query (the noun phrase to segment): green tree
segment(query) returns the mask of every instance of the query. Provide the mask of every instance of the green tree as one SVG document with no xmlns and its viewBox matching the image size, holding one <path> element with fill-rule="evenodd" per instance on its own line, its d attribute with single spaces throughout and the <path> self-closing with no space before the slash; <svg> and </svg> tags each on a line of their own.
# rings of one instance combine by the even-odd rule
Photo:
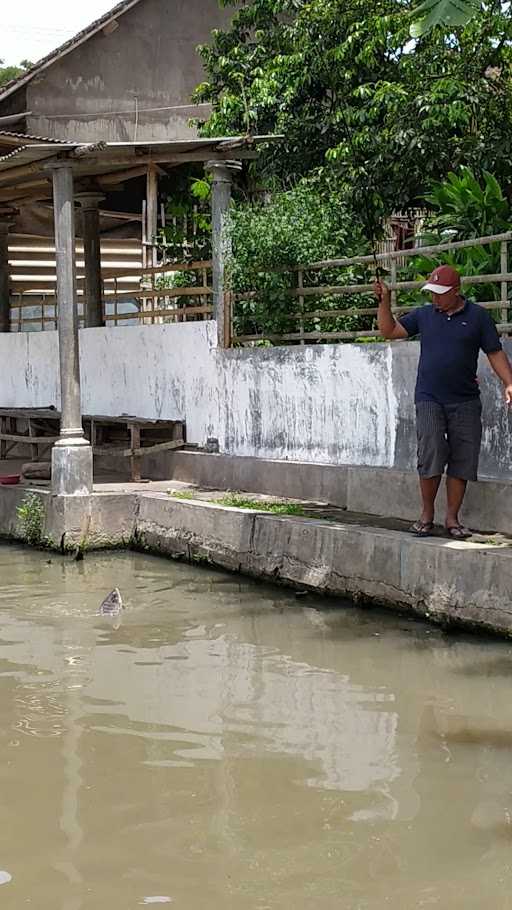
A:
<svg viewBox="0 0 512 910">
<path fill-rule="evenodd" d="M 0 86 L 4 85 L 16 78 L 32 66 L 31 62 L 27 60 L 22 61 L 19 66 L 11 65 L 4 66 L 4 61 L 0 59 Z"/>
<path fill-rule="evenodd" d="M 466 25 L 469 21 L 481 8 L 480 0 L 424 0 L 412 11 L 413 22 L 410 30 L 413 37 L 421 36 L 437 26 L 448 27 L 457 27 Z"/>
<path fill-rule="evenodd" d="M 244 133 L 283 133 L 283 141 L 270 145 L 262 157 L 266 170 L 291 183 L 313 171 L 329 174 L 331 190 L 334 180 L 357 212 L 370 227 L 395 208 L 409 206 L 419 201 L 433 180 L 442 180 L 450 170 L 465 164 L 479 174 L 485 169 L 494 173 L 506 187 L 512 180 L 512 86 L 511 75 L 512 7 L 507 1 L 487 0 L 477 14 L 448 31 L 435 25 L 445 17 L 449 0 L 429 0 L 427 8 L 412 0 L 257 0 L 223 0 L 237 7 L 230 28 L 213 33 L 211 44 L 200 49 L 209 78 L 196 91 L 197 100 L 212 102 L 214 112 L 203 128 L 204 135 Z M 423 23 L 420 37 L 410 39 L 411 22 Z M 470 13 L 477 11 L 472 0 L 456 1 Z"/>
</svg>

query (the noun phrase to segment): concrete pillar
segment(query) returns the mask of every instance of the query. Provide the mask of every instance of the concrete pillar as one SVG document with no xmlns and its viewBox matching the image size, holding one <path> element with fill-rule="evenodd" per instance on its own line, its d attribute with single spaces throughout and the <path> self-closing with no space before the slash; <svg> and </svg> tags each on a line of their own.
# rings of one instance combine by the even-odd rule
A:
<svg viewBox="0 0 512 910">
<path fill-rule="evenodd" d="M 93 193 L 79 193 L 76 197 L 82 208 L 83 239 L 84 247 L 85 274 L 84 291 L 84 324 L 86 328 L 104 326 L 102 299 L 101 261 L 99 213 L 99 204 L 105 198 L 101 194 Z"/>
<path fill-rule="evenodd" d="M 229 309 L 226 305 L 226 265 L 230 252 L 230 240 L 225 229 L 225 222 L 231 199 L 232 181 L 232 172 L 241 170 L 241 162 L 209 160 L 204 167 L 212 176 L 211 210 L 212 214 L 212 278 L 214 315 L 217 322 L 218 343 L 219 347 L 225 347 L 229 345 L 230 331 L 230 316 Z"/>
<path fill-rule="evenodd" d="M 10 331 L 10 304 L 9 281 L 8 244 L 8 235 L 10 225 L 6 222 L 0 221 L 0 333 L 5 333 Z"/>
<path fill-rule="evenodd" d="M 86 495 L 92 492 L 93 478 L 93 455 L 91 446 L 84 437 L 81 413 L 78 322 L 76 291 L 74 193 L 72 166 L 65 160 L 52 166 L 55 232 L 59 346 L 61 399 L 61 423 L 60 438 L 54 446 L 52 452 L 52 492 L 57 495 Z"/>
</svg>

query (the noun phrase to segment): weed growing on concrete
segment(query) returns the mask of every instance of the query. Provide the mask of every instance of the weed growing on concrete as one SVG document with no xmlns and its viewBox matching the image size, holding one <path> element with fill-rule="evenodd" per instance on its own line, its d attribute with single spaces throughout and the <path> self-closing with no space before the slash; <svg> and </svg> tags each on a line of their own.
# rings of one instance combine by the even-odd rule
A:
<svg viewBox="0 0 512 910">
<path fill-rule="evenodd" d="M 23 538 L 29 545 L 36 546 L 42 545 L 43 537 L 43 526 L 45 515 L 45 509 L 42 501 L 40 497 L 33 493 L 28 493 L 17 508 L 17 514 L 21 527 Z"/>
<path fill-rule="evenodd" d="M 221 505 L 243 509 L 256 510 L 278 515 L 291 515 L 302 516 L 305 514 L 303 509 L 299 504 L 286 502 L 269 502 L 248 498 L 234 494 L 228 494 L 215 502 Z"/>
<path fill-rule="evenodd" d="M 236 494 L 227 494 L 221 498 L 211 500 L 211 504 L 250 510 L 256 510 L 278 515 L 292 515 L 303 516 L 305 513 L 301 506 L 295 503 L 283 502 L 269 502 L 261 500 L 256 500 Z M 168 491 L 169 495 L 176 499 L 185 500 L 196 500 L 196 494 L 192 491 Z"/>
</svg>

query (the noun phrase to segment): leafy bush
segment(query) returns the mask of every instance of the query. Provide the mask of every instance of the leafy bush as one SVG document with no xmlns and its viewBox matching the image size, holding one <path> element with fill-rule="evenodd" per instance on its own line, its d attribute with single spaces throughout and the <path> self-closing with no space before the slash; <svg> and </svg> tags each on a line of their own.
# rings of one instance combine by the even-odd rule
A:
<svg viewBox="0 0 512 910">
<path fill-rule="evenodd" d="M 29 493 L 23 499 L 17 509 L 17 514 L 21 527 L 23 538 L 30 546 L 39 546 L 43 540 L 43 529 L 45 514 L 45 510 L 44 505 L 41 499 L 37 494 Z"/>
<path fill-rule="evenodd" d="M 445 182 L 434 182 L 426 200 L 432 208 L 432 213 L 426 218 L 425 229 L 420 238 L 422 245 L 434 245 L 440 243 L 505 233 L 511 229 L 511 215 L 509 203 L 495 177 L 484 171 L 480 182 L 469 168 L 461 167 L 457 173 L 450 172 Z M 498 273 L 500 269 L 500 242 L 483 246 L 475 246 L 427 256 L 421 254 L 413 260 L 409 269 L 409 277 L 423 278 L 437 265 L 442 263 L 452 265 L 465 275 L 478 275 Z M 500 299 L 500 288 L 498 284 L 466 286 L 464 291 L 479 301 L 491 301 Z"/>
<path fill-rule="evenodd" d="M 288 292 L 297 286 L 297 267 L 313 262 L 367 251 L 368 243 L 363 239 L 360 225 L 354 222 L 335 190 L 327 193 L 314 182 L 304 180 L 291 190 L 278 190 L 267 203 L 235 203 L 230 213 L 229 225 L 232 247 L 230 278 L 233 291 L 239 296 L 234 309 L 234 325 L 236 335 L 297 333 L 300 321 L 295 317 L 299 311 L 299 301 Z M 317 317 L 308 315 L 320 310 L 344 310 L 369 304 L 361 295 L 343 296 L 304 296 L 302 315 L 304 331 L 340 331 L 371 327 L 371 318 L 352 316 Z M 304 273 L 304 286 L 322 286 L 345 283 L 349 285 L 363 282 L 367 277 L 361 267 L 347 269 L 313 270 Z"/>
<path fill-rule="evenodd" d="M 160 230 L 157 241 L 162 258 L 170 263 L 169 272 L 158 275 L 154 282 L 155 289 L 163 292 L 167 289 L 194 287 L 201 287 L 206 283 L 201 270 L 187 271 L 172 271 L 172 262 L 181 263 L 205 261 L 211 259 L 211 223 L 210 206 L 211 182 L 207 177 L 198 177 L 186 169 L 178 183 L 167 191 L 166 214 L 166 227 Z M 202 297 L 192 296 L 184 297 L 170 298 L 172 309 L 200 305 Z M 158 307 L 165 310 L 165 302 L 161 300 Z M 164 321 L 174 321 L 174 315 L 168 318 L 163 316 Z"/>
<path fill-rule="evenodd" d="M 426 201 L 433 207 L 433 212 L 428 221 L 433 230 L 452 233 L 454 239 L 465 239 L 505 232 L 510 229 L 510 212 L 509 205 L 496 178 L 484 170 L 481 184 L 468 167 L 461 167 L 457 173 L 450 172 L 445 181 L 433 183 L 430 193 L 426 195 Z"/>
</svg>

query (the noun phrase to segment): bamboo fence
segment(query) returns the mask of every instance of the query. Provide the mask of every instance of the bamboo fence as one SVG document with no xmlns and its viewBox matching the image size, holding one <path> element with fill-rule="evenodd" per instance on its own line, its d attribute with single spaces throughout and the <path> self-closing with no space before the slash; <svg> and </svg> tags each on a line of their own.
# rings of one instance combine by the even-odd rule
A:
<svg viewBox="0 0 512 910">
<path fill-rule="evenodd" d="M 372 295 L 373 283 L 308 285 L 306 279 L 311 273 L 362 266 L 370 271 L 376 264 L 386 266 L 389 273 L 386 281 L 392 293 L 392 310 L 398 316 L 418 306 L 419 302 L 405 306 L 399 303 L 399 293 L 420 290 L 427 276 L 421 280 L 397 280 L 397 269 L 405 266 L 411 258 L 420 256 L 432 259 L 432 269 L 439 263 L 435 262 L 437 254 L 492 244 L 500 244 L 500 271 L 487 274 L 461 275 L 462 286 L 495 285 L 499 287 L 499 299 L 478 301 L 479 305 L 496 312 L 497 329 L 503 335 L 512 335 L 512 324 L 509 319 L 510 308 L 509 287 L 512 281 L 512 274 L 509 270 L 509 245 L 512 240 L 512 231 L 483 237 L 428 246 L 381 252 L 377 254 L 319 261 L 297 266 L 288 270 L 296 275 L 295 287 L 283 290 L 283 294 L 296 302 L 283 315 L 283 320 L 296 324 L 296 330 L 281 333 L 262 330 L 252 333 L 236 333 L 237 306 L 258 299 L 259 292 L 253 291 L 229 295 L 232 322 L 231 341 L 233 345 L 252 345 L 267 342 L 277 345 L 370 340 L 383 339 L 376 327 L 377 305 L 357 305 L 322 308 L 321 298 Z M 373 317 L 373 327 L 354 331 L 337 330 L 333 331 L 322 329 L 322 323 L 348 317 Z M 309 310 L 306 302 L 319 298 L 321 305 Z M 306 328 L 315 322 L 314 330 Z"/>
<path fill-rule="evenodd" d="M 104 319 L 107 326 L 180 322 L 212 318 L 211 261 L 173 263 L 165 262 L 155 266 L 144 266 L 143 247 L 139 240 L 101 239 L 101 253 Z M 57 327 L 56 271 L 55 248 L 52 240 L 24 235 L 11 235 L 9 243 L 10 299 L 11 327 L 12 332 L 53 330 Z M 77 299 L 79 323 L 83 327 L 84 317 L 83 309 L 84 275 L 83 246 L 79 241 L 76 246 L 77 280 Z M 193 273 L 192 286 L 173 286 L 179 273 Z"/>
</svg>

